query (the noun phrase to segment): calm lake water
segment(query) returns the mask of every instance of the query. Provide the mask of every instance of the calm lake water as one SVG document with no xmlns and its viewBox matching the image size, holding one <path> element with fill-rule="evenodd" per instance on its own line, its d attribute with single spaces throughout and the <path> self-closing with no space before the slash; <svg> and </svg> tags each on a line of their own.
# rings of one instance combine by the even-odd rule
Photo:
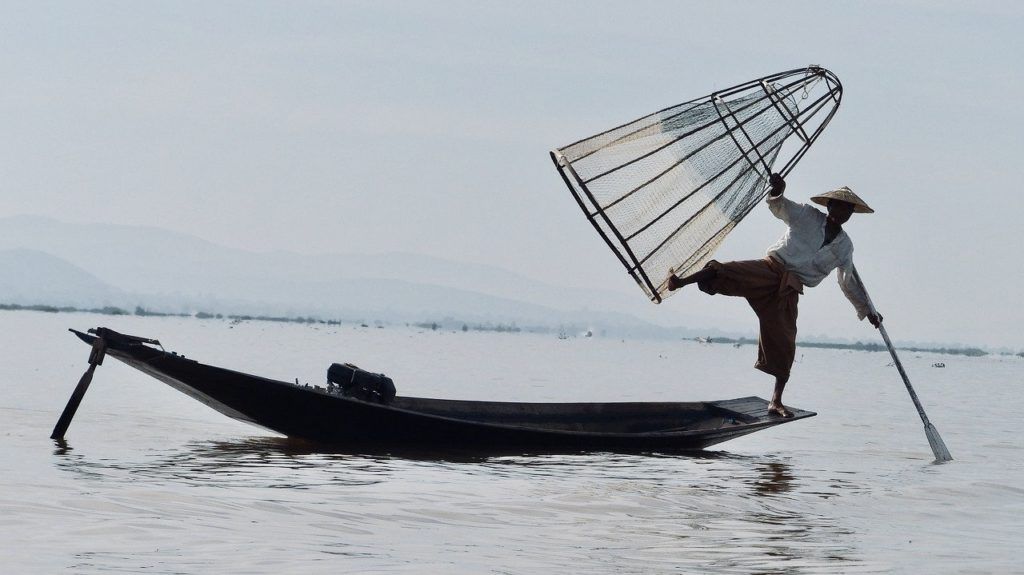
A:
<svg viewBox="0 0 1024 575">
<path fill-rule="evenodd" d="M 820 415 L 727 442 L 700 456 L 592 454 L 472 457 L 444 454 L 411 457 L 307 452 L 262 430 L 229 419 L 110 358 L 100 367 L 61 448 L 47 437 L 85 367 L 89 349 L 65 330 L 102 326 L 162 340 L 166 348 L 208 363 L 285 380 L 322 383 L 329 363 L 346 360 L 393 377 L 402 395 L 518 401 L 692 401 L 770 394 L 770 380 L 752 369 L 753 347 L 593 338 L 558 339 L 552 335 L 432 332 L 403 327 L 378 329 L 185 319 L 0 311 L 0 573 L 682 573 L 1024 573 L 1018 548 L 1024 545 L 1024 444 L 1020 432 L 1024 359 L 1013 357 L 968 358 L 904 352 L 901 357 L 927 410 L 956 460 L 934 465 L 920 420 L 887 354 L 800 348 L 787 400 Z"/>
</svg>

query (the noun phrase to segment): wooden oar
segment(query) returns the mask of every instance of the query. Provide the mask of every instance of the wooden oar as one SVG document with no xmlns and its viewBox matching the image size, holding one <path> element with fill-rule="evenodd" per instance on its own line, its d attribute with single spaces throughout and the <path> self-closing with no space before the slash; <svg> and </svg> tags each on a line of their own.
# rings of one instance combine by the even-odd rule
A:
<svg viewBox="0 0 1024 575">
<path fill-rule="evenodd" d="M 938 430 L 931 424 L 917 395 L 912 386 L 885 328 L 884 324 L 880 324 L 878 328 L 884 340 L 914 404 L 923 422 L 927 438 L 936 460 L 941 462 L 949 461 L 953 459 L 940 436 Z M 865 286 L 855 268 L 853 273 L 865 294 L 871 307 L 874 308 Z"/>
<path fill-rule="evenodd" d="M 92 380 L 96 366 L 102 364 L 106 349 L 106 341 L 101 337 L 97 337 L 93 342 L 93 347 L 90 353 L 89 362 L 89 367 L 79 381 L 59 419 L 51 435 L 51 439 L 62 440 Z"/>
</svg>

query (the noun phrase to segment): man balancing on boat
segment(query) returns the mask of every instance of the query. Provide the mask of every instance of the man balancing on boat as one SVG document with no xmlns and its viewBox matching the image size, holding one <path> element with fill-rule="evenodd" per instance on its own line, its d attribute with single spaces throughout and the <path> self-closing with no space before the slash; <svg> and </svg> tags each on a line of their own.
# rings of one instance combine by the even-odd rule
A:
<svg viewBox="0 0 1024 575">
<path fill-rule="evenodd" d="M 771 187 L 766 201 L 771 212 L 789 226 L 786 234 L 768 250 L 765 259 L 721 263 L 712 259 L 702 270 L 683 278 L 671 274 L 666 285 L 672 291 L 695 282 L 704 293 L 744 297 L 758 316 L 760 325 L 758 357 L 754 367 L 776 377 L 773 395 L 768 408 L 769 414 L 792 418 L 792 413 L 782 404 L 782 396 L 795 357 L 797 305 L 804 286 L 815 287 L 836 268 L 840 288 L 856 309 L 859 319 L 867 318 L 878 329 L 883 318 L 873 307 L 853 272 L 853 243 L 842 227 L 854 213 L 873 213 L 872 209 L 846 186 L 811 198 L 813 202 L 827 207 L 827 215 L 808 204 L 799 204 L 785 197 L 785 180 L 778 174 L 772 174 L 770 181 Z"/>
</svg>

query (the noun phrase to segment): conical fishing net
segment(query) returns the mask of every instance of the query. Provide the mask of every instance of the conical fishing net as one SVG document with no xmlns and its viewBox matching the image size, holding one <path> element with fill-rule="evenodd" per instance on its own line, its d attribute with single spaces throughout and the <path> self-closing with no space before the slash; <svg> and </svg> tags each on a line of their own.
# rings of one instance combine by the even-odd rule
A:
<svg viewBox="0 0 1024 575">
<path fill-rule="evenodd" d="M 730 232 L 768 192 L 767 180 L 773 171 L 788 175 L 834 114 L 841 99 L 842 85 L 830 71 L 814 66 L 764 77 L 660 111 L 553 151 L 551 156 L 582 210 L 651 300 L 659 302 L 670 293 L 664 285 L 670 273 L 683 276 L 700 269 Z M 785 158 L 783 168 L 774 171 L 776 161 Z M 795 133 L 793 145 L 786 142 Z"/>
</svg>

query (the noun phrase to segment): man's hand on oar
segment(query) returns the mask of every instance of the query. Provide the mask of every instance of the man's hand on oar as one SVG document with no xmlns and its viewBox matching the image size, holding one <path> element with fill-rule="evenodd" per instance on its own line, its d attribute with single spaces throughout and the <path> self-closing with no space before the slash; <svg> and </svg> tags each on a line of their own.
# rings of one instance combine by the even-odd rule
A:
<svg viewBox="0 0 1024 575">
<path fill-rule="evenodd" d="M 876 329 L 880 327 L 883 320 L 883 316 L 879 313 L 875 312 L 867 315 L 867 318 L 870 322 Z"/>
</svg>

